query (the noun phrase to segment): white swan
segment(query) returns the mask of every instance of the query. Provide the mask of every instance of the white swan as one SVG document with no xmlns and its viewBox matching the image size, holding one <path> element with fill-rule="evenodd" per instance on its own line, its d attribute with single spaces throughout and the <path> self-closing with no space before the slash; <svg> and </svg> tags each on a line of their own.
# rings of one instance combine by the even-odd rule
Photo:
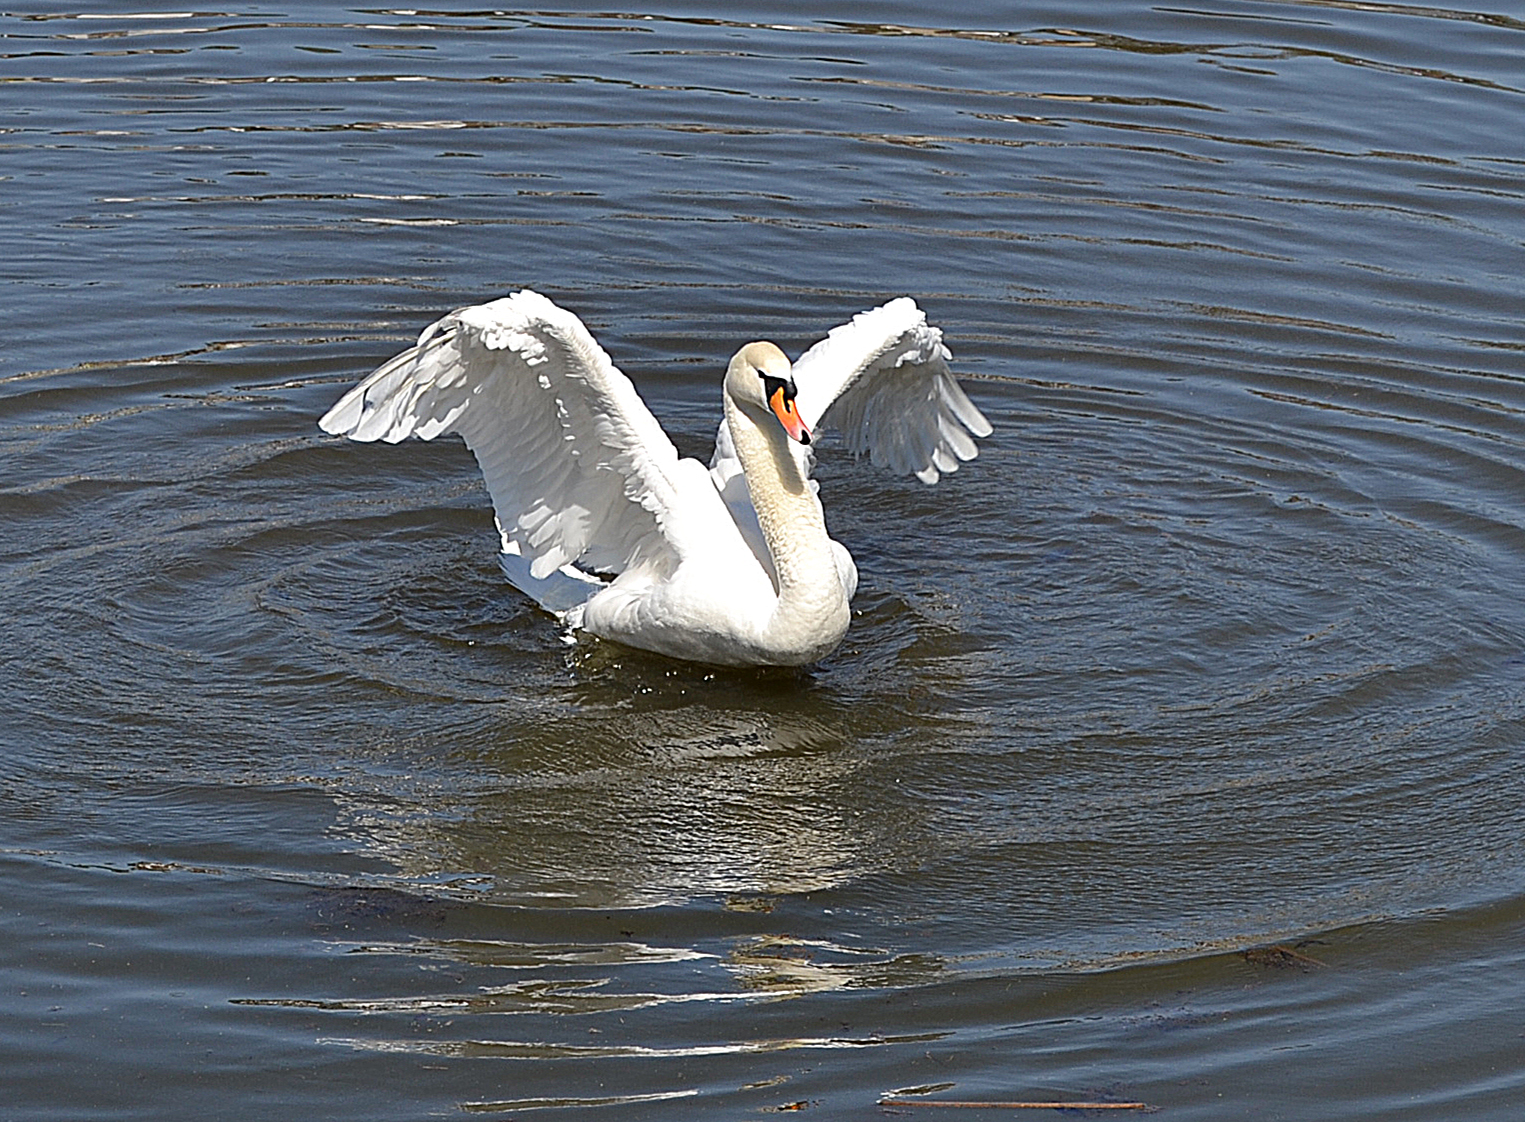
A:
<svg viewBox="0 0 1525 1122">
<path fill-rule="evenodd" d="M 502 547 L 500 562 L 510 582 L 575 628 L 629 645 L 684 659 L 723 665 L 804 665 L 826 656 L 844 637 L 858 574 L 847 550 L 828 536 L 811 472 L 810 433 L 825 422 L 841 429 L 847 448 L 897 472 L 913 472 L 928 485 L 977 454 L 973 436 L 986 437 L 992 428 L 951 375 L 940 333 L 909 298 L 896 299 L 831 331 L 793 364 L 770 342 L 749 343 L 732 358 L 723 385 L 724 412 L 710 469 L 679 454 L 636 392 L 576 316 L 528 289 L 496 301 L 455 311 L 426 329 L 415 346 L 393 358 L 344 395 L 318 422 L 325 431 L 365 442 L 460 433 L 480 463 L 493 504 Z"/>
</svg>

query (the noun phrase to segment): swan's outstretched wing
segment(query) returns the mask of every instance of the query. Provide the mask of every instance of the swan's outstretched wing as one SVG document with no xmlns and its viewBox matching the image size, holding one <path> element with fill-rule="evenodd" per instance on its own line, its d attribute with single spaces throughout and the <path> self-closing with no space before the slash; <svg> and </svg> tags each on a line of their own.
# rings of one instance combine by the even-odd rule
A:
<svg viewBox="0 0 1525 1122">
<path fill-rule="evenodd" d="M 799 413 L 809 429 L 821 424 L 838 429 L 849 451 L 868 454 L 872 463 L 899 473 L 912 473 L 929 485 L 978 454 L 974 438 L 989 436 L 992 427 L 964 393 L 948 368 L 949 352 L 943 344 L 940 330 L 927 324 L 924 313 L 906 296 L 855 316 L 806 351 L 793 366 Z"/>
<path fill-rule="evenodd" d="M 582 569 L 616 574 L 640 562 L 662 564 L 673 558 L 673 546 L 664 530 L 677 501 L 673 480 L 679 456 L 635 390 L 575 315 L 527 289 L 493 302 L 455 311 L 425 330 L 416 345 L 387 362 L 341 398 L 318 423 L 325 431 L 359 440 L 396 442 L 413 435 L 427 440 L 444 433 L 460 433 L 478 460 L 492 499 L 506 554 L 521 556 L 534 580 L 546 580 L 574 561 Z"/>
</svg>

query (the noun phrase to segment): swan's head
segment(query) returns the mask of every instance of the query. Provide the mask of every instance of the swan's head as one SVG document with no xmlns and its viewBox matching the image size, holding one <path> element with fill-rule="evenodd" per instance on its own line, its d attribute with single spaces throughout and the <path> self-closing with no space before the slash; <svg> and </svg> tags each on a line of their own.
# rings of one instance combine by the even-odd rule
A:
<svg viewBox="0 0 1525 1122">
<path fill-rule="evenodd" d="M 791 438 L 802 444 L 810 444 L 810 434 L 795 405 L 796 389 L 789 360 L 777 346 L 769 342 L 752 342 L 740 349 L 730 362 L 725 383 L 726 389 L 737 402 L 763 407 L 772 412 Z"/>
</svg>

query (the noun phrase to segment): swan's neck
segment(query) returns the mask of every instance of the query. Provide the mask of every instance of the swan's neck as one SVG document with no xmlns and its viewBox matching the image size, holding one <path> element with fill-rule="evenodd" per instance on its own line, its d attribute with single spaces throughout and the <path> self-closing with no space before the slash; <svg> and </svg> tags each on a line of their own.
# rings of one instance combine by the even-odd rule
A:
<svg viewBox="0 0 1525 1122">
<path fill-rule="evenodd" d="M 770 416 L 758 417 L 725 394 L 725 409 L 734 445 L 777 577 L 778 603 L 768 622 L 765 641 L 799 645 L 803 651 L 815 651 L 804 662 L 823 656 L 836 646 L 847 629 L 849 617 L 848 604 L 820 504 L 781 426 Z"/>
</svg>

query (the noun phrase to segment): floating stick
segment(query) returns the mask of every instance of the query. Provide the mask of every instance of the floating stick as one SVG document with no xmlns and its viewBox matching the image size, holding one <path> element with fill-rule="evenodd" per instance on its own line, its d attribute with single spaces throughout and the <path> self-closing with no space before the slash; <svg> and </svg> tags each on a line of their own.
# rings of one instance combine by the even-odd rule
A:
<svg viewBox="0 0 1525 1122">
<path fill-rule="evenodd" d="M 884 1098 L 879 1100 L 880 1106 L 1008 1109 L 1061 1109 L 1084 1110 L 1149 1110 L 1148 1104 L 1141 1102 L 1087 1102 L 1065 1101 L 962 1101 L 896 1098 Z"/>
</svg>

